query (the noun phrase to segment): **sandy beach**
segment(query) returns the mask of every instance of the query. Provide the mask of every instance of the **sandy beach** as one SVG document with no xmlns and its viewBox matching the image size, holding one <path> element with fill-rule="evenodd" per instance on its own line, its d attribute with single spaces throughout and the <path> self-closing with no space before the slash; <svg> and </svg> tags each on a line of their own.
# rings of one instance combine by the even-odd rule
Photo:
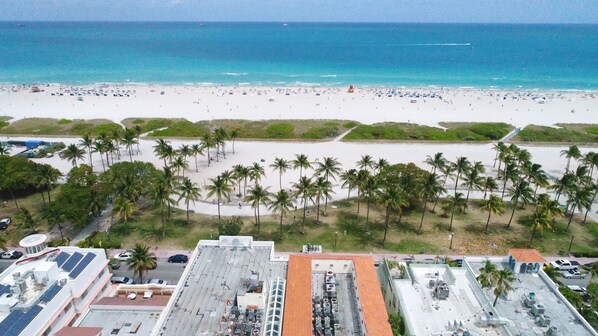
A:
<svg viewBox="0 0 598 336">
<path fill-rule="evenodd" d="M 215 119 L 345 119 L 368 123 L 391 121 L 435 125 L 442 121 L 469 122 L 506 122 L 521 127 L 529 124 L 552 125 L 559 123 L 597 123 L 598 94 L 590 92 L 571 92 L 503 91 L 468 89 L 389 89 L 359 88 L 353 93 L 347 93 L 345 88 L 305 87 L 252 87 L 238 86 L 224 87 L 180 86 L 42 86 L 44 92 L 32 93 L 28 86 L 3 86 L 0 95 L 0 114 L 18 119 L 30 117 L 75 118 L 83 119 L 104 118 L 118 122 L 128 117 L 156 117 L 185 118 L 192 121 Z M 283 142 L 237 141 L 235 147 L 236 154 L 232 154 L 231 144 L 227 146 L 228 157 L 207 167 L 206 156 L 200 159 L 199 173 L 195 173 L 193 161 L 186 175 L 202 187 L 213 177 L 237 164 L 247 165 L 258 162 L 264 165 L 267 175 L 261 183 L 274 192 L 278 190 L 278 174 L 269 167 L 276 156 L 290 160 L 298 153 L 307 154 L 313 163 L 328 155 L 337 158 L 344 169 L 352 168 L 361 155 L 368 154 L 375 158 L 385 158 L 392 163 L 414 162 L 427 170 L 423 162 L 427 156 L 442 151 L 446 158 L 453 161 L 460 156 L 466 156 L 471 161 L 482 161 L 491 173 L 494 154 L 491 144 L 457 144 L 347 143 L 334 140 L 325 142 Z M 522 146 L 532 154 L 534 163 L 540 163 L 550 176 L 559 177 L 564 171 L 566 159 L 559 156 L 563 146 L 546 147 Z M 153 155 L 154 140 L 141 140 L 141 154 L 134 155 L 134 160 L 148 161 L 161 168 L 162 162 Z M 239 209 L 240 199 L 234 197 L 222 209 L 224 215 L 253 215 L 252 209 L 244 203 Z M 218 209 L 211 198 L 191 206 L 196 212 L 216 214 Z M 70 164 L 56 157 L 36 160 L 49 163 L 66 173 L 71 168 Z M 290 171 L 283 175 L 283 188 L 290 188 L 298 178 L 299 171 Z M 348 191 L 341 189 L 339 182 L 334 182 L 335 199 L 346 197 Z M 94 168 L 98 173 L 102 169 L 99 156 L 95 154 Z M 175 149 L 183 143 L 192 144 L 193 140 L 172 140 Z M 66 145 L 79 142 L 74 138 L 64 138 Z M 128 160 L 128 155 L 123 155 L 121 160 Z M 581 148 L 585 153 L 591 149 Z"/>
<path fill-rule="evenodd" d="M 414 123 L 433 126 L 442 121 L 463 122 L 507 122 L 519 128 L 529 124 L 552 125 L 559 123 L 593 123 L 597 121 L 598 93 L 571 91 L 511 91 L 446 88 L 413 89 L 409 88 L 356 88 L 354 93 L 348 93 L 346 88 L 318 87 L 277 87 L 218 86 L 99 85 L 93 86 L 71 86 L 49 85 L 37 87 L 44 92 L 31 93 L 31 86 L 0 85 L 0 116 L 10 116 L 16 119 L 35 117 L 45 117 L 75 119 L 105 118 L 118 122 L 129 117 L 149 117 L 184 118 L 193 121 L 217 119 L 246 119 L 253 120 L 276 119 L 346 119 L 368 124 L 389 121 Z"/>
</svg>

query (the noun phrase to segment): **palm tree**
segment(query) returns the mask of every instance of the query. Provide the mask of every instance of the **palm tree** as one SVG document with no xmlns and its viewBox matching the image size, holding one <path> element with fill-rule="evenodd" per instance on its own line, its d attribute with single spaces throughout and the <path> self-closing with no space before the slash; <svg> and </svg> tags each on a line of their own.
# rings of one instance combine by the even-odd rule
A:
<svg viewBox="0 0 598 336">
<path fill-rule="evenodd" d="M 54 228 L 54 225 L 58 227 L 62 242 L 64 239 L 62 227 L 62 223 L 64 220 L 64 214 L 60 205 L 55 202 L 54 203 L 50 203 L 42 209 L 42 218 L 46 219 L 47 222 L 50 228 Z"/>
<path fill-rule="evenodd" d="M 495 155 L 493 167 L 496 167 L 496 161 L 497 161 L 499 157 L 499 153 L 505 150 L 503 149 L 507 146 L 502 142 L 498 142 L 493 146 L 493 150 L 497 151 Z"/>
<path fill-rule="evenodd" d="M 61 172 L 50 165 L 45 164 L 38 166 L 37 175 L 36 177 L 38 185 L 43 186 L 46 188 L 48 195 L 48 202 L 51 202 L 51 191 L 54 185 L 58 180 L 61 176 Z"/>
<path fill-rule="evenodd" d="M 428 155 L 425 161 L 425 163 L 431 166 L 431 173 L 436 173 L 436 170 L 441 168 L 442 166 L 446 165 L 446 160 L 444 157 L 442 152 L 437 152 L 434 156 L 430 156 Z"/>
<path fill-rule="evenodd" d="M 222 153 L 224 159 L 226 159 L 226 154 L 225 147 L 227 138 L 228 140 L 228 135 L 225 128 L 221 127 L 219 127 L 214 130 L 214 138 L 216 146 L 217 154 L 217 162 L 218 160 L 218 152 Z"/>
<path fill-rule="evenodd" d="M 511 202 L 512 212 L 508 223 L 506 228 L 509 228 L 511 223 L 514 216 L 515 211 L 519 204 L 520 200 L 522 204 L 522 207 L 528 204 L 533 201 L 533 192 L 527 181 L 521 180 L 516 185 L 509 189 L 509 193 Z"/>
<path fill-rule="evenodd" d="M 538 212 L 534 212 L 531 216 L 531 226 L 532 232 L 530 241 L 527 247 L 531 247 L 536 231 L 538 231 L 542 234 L 545 229 L 551 229 L 551 221 L 548 215 L 547 211 L 542 211 Z"/>
<path fill-rule="evenodd" d="M 425 214 L 428 201 L 430 197 L 437 194 L 441 192 L 446 192 L 446 189 L 441 185 L 440 179 L 438 175 L 434 173 L 430 173 L 424 178 L 422 185 L 422 190 L 421 190 L 423 197 L 423 201 L 424 205 L 422 210 L 422 214 L 418 231 L 418 234 L 421 234 L 423 225 L 423 222 Z"/>
<path fill-rule="evenodd" d="M 445 165 L 439 167 L 439 171 L 440 169 L 443 174 L 444 178 L 443 184 L 442 182 L 443 187 L 446 186 L 447 181 L 449 176 L 451 176 L 454 172 L 456 168 L 451 164 L 443 164 Z M 435 202 L 431 212 L 433 212 L 434 213 L 442 192 L 439 192 L 436 196 Z"/>
<path fill-rule="evenodd" d="M 577 187 L 570 196 L 569 200 L 567 201 L 568 205 L 571 205 L 571 213 L 566 229 L 567 232 L 570 225 L 576 209 L 582 211 L 585 209 L 591 208 L 592 190 L 589 188 L 581 188 Z"/>
<path fill-rule="evenodd" d="M 126 262 L 130 270 L 138 274 L 140 279 L 140 283 L 143 283 L 143 276 L 149 269 L 153 269 L 156 265 L 156 260 L 155 254 L 149 251 L 149 247 L 145 245 L 140 243 L 136 243 L 130 257 Z"/>
<path fill-rule="evenodd" d="M 485 200 L 488 192 L 492 193 L 494 190 L 498 189 L 498 186 L 495 179 L 491 176 L 486 176 L 483 181 L 482 183 L 483 191 L 484 189 L 484 194 L 483 199 Z"/>
<path fill-rule="evenodd" d="M 173 150 L 172 146 L 168 142 L 163 139 L 158 139 L 153 147 L 154 148 L 154 152 L 158 158 L 162 159 L 164 162 L 164 167 L 168 166 L 166 159 L 171 157 Z"/>
<path fill-rule="evenodd" d="M 466 157 L 458 157 L 457 160 L 454 165 L 455 167 L 455 184 L 454 191 L 455 195 L 457 192 L 457 188 L 459 180 L 462 175 L 467 173 L 468 170 L 469 172 L 470 167 L 470 163 Z"/>
<path fill-rule="evenodd" d="M 463 193 L 458 192 L 453 196 L 449 195 L 445 202 L 445 206 L 443 208 L 446 214 L 450 210 L 451 212 L 451 216 L 450 220 L 449 231 L 452 231 L 452 227 L 455 210 L 456 210 L 460 213 L 464 213 L 467 207 L 467 203 L 464 197 Z"/>
<path fill-rule="evenodd" d="M 593 262 L 589 272 L 590 274 L 590 278 L 589 283 L 591 284 L 596 277 L 598 277 L 598 264 L 597 262 Z"/>
<path fill-rule="evenodd" d="M 125 128 L 125 130 L 122 138 L 122 142 L 125 146 L 129 154 L 130 158 L 130 162 L 133 162 L 132 157 L 132 149 L 134 145 L 138 142 L 135 131 L 129 128 Z"/>
<path fill-rule="evenodd" d="M 383 158 L 379 158 L 377 162 L 374 163 L 374 167 L 376 174 L 377 174 L 381 173 L 383 169 L 389 166 L 389 162 L 385 159 Z"/>
<path fill-rule="evenodd" d="M 5 156 L 9 155 L 9 151 L 7 146 L 4 146 L 1 142 L 0 144 L 0 156 Z"/>
<path fill-rule="evenodd" d="M 293 208 L 293 203 L 290 195 L 285 189 L 281 189 L 274 195 L 272 200 L 270 203 L 270 209 L 275 213 L 280 213 L 280 240 L 283 236 L 283 216 Z"/>
<path fill-rule="evenodd" d="M 140 135 L 142 134 L 142 130 L 140 126 L 139 125 L 135 125 L 134 128 L 134 132 L 137 139 L 136 143 L 137 147 L 137 153 L 139 156 L 140 152 L 141 154 L 139 146 L 140 140 Z"/>
<path fill-rule="evenodd" d="M 210 148 L 212 148 L 215 146 L 215 142 L 213 137 L 211 133 L 210 132 L 206 132 L 202 137 L 200 141 L 201 145 L 201 148 L 206 150 L 208 162 L 208 168 L 210 165 L 211 160 L 210 153 Z"/>
<path fill-rule="evenodd" d="M 260 205 L 267 206 L 270 202 L 270 194 L 267 187 L 265 188 L 258 184 L 249 189 L 248 195 L 244 198 L 246 202 L 251 202 L 251 206 L 256 212 L 257 237 L 258 241 L 260 236 L 260 223 L 261 225 L 260 216 L 260 208 L 259 210 Z"/>
<path fill-rule="evenodd" d="M 88 206 L 88 209 L 91 214 L 96 221 L 97 229 L 98 232 L 100 232 L 99 219 L 99 217 L 102 211 L 106 205 L 106 200 L 101 198 L 99 194 L 95 189 L 91 189 L 90 194 Z"/>
<path fill-rule="evenodd" d="M 385 185 L 382 189 L 378 196 L 379 202 L 381 204 L 386 208 L 385 217 L 385 228 L 384 235 L 382 243 L 383 247 L 384 247 L 390 220 L 391 211 L 401 211 L 403 206 L 404 207 L 408 205 L 408 201 L 404 191 L 398 188 L 394 185 Z"/>
<path fill-rule="evenodd" d="M 203 150 L 200 144 L 192 144 L 191 147 L 191 152 L 194 157 L 195 160 L 195 164 L 196 172 L 198 172 L 198 163 L 197 156 L 203 154 Z"/>
<path fill-rule="evenodd" d="M 494 289 L 495 299 L 493 305 L 495 307 L 499 297 L 504 294 L 508 292 L 513 290 L 513 283 L 517 280 L 516 276 L 512 273 L 510 269 L 502 269 L 497 271 L 495 276 Z"/>
<path fill-rule="evenodd" d="M 494 286 L 494 285 L 496 281 L 496 269 L 497 271 L 496 265 L 487 260 L 483 267 L 479 269 L 480 273 L 476 278 L 480 284 L 482 288 L 488 288 Z"/>
<path fill-rule="evenodd" d="M 567 159 L 566 172 L 569 172 L 571 158 L 577 159 L 581 157 L 581 152 L 579 148 L 575 145 L 571 145 L 567 150 L 562 150 L 561 152 L 561 156 L 565 156 Z"/>
<path fill-rule="evenodd" d="M 185 200 L 187 220 L 187 224 L 190 224 L 189 209 L 189 205 L 191 201 L 194 204 L 201 197 L 200 188 L 195 185 L 190 179 L 185 177 L 180 185 L 178 190 L 179 194 L 178 202 L 184 199 Z"/>
<path fill-rule="evenodd" d="M 188 168 L 188 165 L 186 161 L 183 157 L 184 156 L 175 156 L 177 157 L 173 160 L 172 161 L 171 166 L 176 172 L 178 176 L 182 171 L 182 175 L 184 178 L 184 173 L 186 168 Z"/>
<path fill-rule="evenodd" d="M 332 188 L 332 184 L 328 181 L 322 176 L 317 176 L 313 184 L 312 195 L 315 199 L 317 204 L 316 220 L 316 224 L 319 224 L 320 207 L 320 203 L 321 199 L 327 200 L 331 198 Z"/>
<path fill-rule="evenodd" d="M 187 158 L 191 157 L 193 155 L 193 151 L 191 147 L 192 146 L 186 145 L 188 144 L 184 144 L 179 147 L 179 151 L 180 157 L 181 155 L 188 168 L 188 163 Z M 184 172 L 183 170 L 183 174 L 184 176 Z"/>
<path fill-rule="evenodd" d="M 362 197 L 366 200 L 366 204 L 367 208 L 366 213 L 366 232 L 368 229 L 370 208 L 371 202 L 375 196 L 378 189 L 378 182 L 375 176 L 370 175 L 364 182 L 361 186 Z"/>
<path fill-rule="evenodd" d="M 101 160 L 103 169 L 104 173 L 106 170 L 104 162 L 104 158 L 105 146 L 103 142 L 101 140 L 97 139 L 95 141 L 94 139 L 92 150 L 94 152 L 98 152 L 100 155 Z"/>
<path fill-rule="evenodd" d="M 122 129 L 116 129 L 116 128 L 112 130 L 111 139 L 114 145 L 115 150 L 114 150 L 117 155 L 119 161 L 121 157 L 120 146 L 122 137 L 120 131 Z"/>
<path fill-rule="evenodd" d="M 175 201 L 170 197 L 170 193 L 167 185 L 161 181 L 161 178 L 153 184 L 152 193 L 151 191 L 154 206 L 160 206 L 160 216 L 163 236 L 165 236 L 165 232 L 164 228 L 165 226 L 164 213 L 164 209 L 165 205 L 169 207 Z M 154 227 L 153 220 L 152 222 L 152 230 Z"/>
<path fill-rule="evenodd" d="M 263 166 L 256 162 L 254 162 L 252 166 L 249 167 L 249 176 L 251 180 L 253 180 L 255 185 L 257 185 L 261 179 L 261 178 L 265 176 L 265 171 Z"/>
<path fill-rule="evenodd" d="M 210 178 L 209 180 L 210 184 L 205 187 L 208 191 L 207 197 L 211 197 L 216 196 L 218 203 L 218 214 L 219 222 L 221 219 L 220 209 L 222 198 L 227 197 L 231 190 L 231 187 L 228 181 L 219 175 L 215 178 Z"/>
<path fill-rule="evenodd" d="M 591 184 L 587 187 L 589 188 L 592 194 L 592 197 L 590 202 L 590 206 L 586 208 L 586 210 L 583 221 L 582 223 L 585 224 L 587 219 L 588 214 L 591 208 L 591 206 L 594 202 L 598 193 L 598 182 L 596 183 L 589 183 Z"/>
<path fill-rule="evenodd" d="M 484 211 L 488 211 L 488 216 L 486 226 L 484 232 L 488 234 L 488 228 L 491 215 L 492 214 L 500 214 L 504 213 L 505 209 L 505 205 L 501 198 L 495 195 L 490 195 L 489 199 L 484 202 L 484 204 L 481 209 Z"/>
<path fill-rule="evenodd" d="M 89 164 L 93 172 L 93 164 L 92 155 L 94 144 L 94 140 L 93 136 L 89 133 L 85 133 L 80 141 L 80 146 L 85 147 L 89 156 Z"/>
<path fill-rule="evenodd" d="M 369 155 L 366 154 L 361 156 L 361 159 L 356 162 L 358 168 L 361 169 L 366 169 L 364 170 L 372 169 L 374 164 L 373 158 Z"/>
<path fill-rule="evenodd" d="M 78 160 L 82 160 L 85 154 L 85 151 L 77 146 L 76 144 L 70 144 L 66 149 L 61 152 L 61 158 L 66 160 L 72 163 L 73 167 L 77 167 L 77 162 Z"/>
<path fill-rule="evenodd" d="M 305 235 L 305 222 L 307 203 L 308 200 L 311 199 L 313 192 L 313 183 L 310 178 L 308 178 L 305 176 L 301 176 L 298 182 L 293 184 L 293 188 L 295 197 L 300 197 L 303 201 L 303 209 L 302 230 L 302 234 Z"/>
<path fill-rule="evenodd" d="M 312 166 L 307 156 L 303 154 L 295 154 L 295 159 L 291 162 L 293 169 L 295 169 L 299 168 L 300 170 L 300 179 L 303 175 L 302 173 L 303 169 L 306 169 L 311 168 Z"/>
<path fill-rule="evenodd" d="M 535 197 L 537 193 L 539 187 L 547 188 L 550 184 L 548 180 L 548 176 L 546 175 L 545 171 L 541 169 L 542 165 L 534 163 L 530 166 L 526 168 L 526 174 L 529 178 L 531 180 L 531 184 L 535 185 L 533 196 Z"/>
<path fill-rule="evenodd" d="M 229 135 L 229 136 L 232 141 L 232 149 L 234 155 L 235 153 L 235 139 L 239 137 L 240 133 L 239 129 L 237 128 L 233 128 L 235 129 L 232 129 Z"/>
<path fill-rule="evenodd" d="M 114 203 L 113 213 L 115 213 L 117 217 L 122 219 L 125 225 L 125 230 L 128 231 L 128 223 L 129 219 L 133 216 L 137 208 L 134 202 L 126 198 L 119 195 L 115 198 Z"/>
<path fill-rule="evenodd" d="M 357 215 L 359 215 L 360 211 L 360 204 L 362 189 L 363 186 L 369 178 L 371 176 L 370 175 L 369 171 L 362 169 L 357 172 L 356 180 L 357 192 L 358 192 L 357 199 Z"/>
<path fill-rule="evenodd" d="M 556 193 L 556 197 L 557 196 L 556 200 L 559 201 L 561 194 L 565 194 L 568 190 L 572 190 L 572 189 L 575 185 L 575 175 L 570 173 L 565 173 L 561 178 L 556 180 L 554 184 L 549 188 L 553 189 Z"/>
<path fill-rule="evenodd" d="M 275 158 L 274 163 L 269 166 L 274 169 L 272 170 L 274 171 L 278 170 L 279 174 L 279 186 L 281 190 L 282 188 L 282 174 L 287 171 L 288 168 L 290 168 L 290 165 L 288 161 L 282 158 Z"/>
<path fill-rule="evenodd" d="M 349 169 L 340 174 L 340 179 L 342 182 L 341 188 L 348 188 L 348 194 L 347 199 L 351 198 L 350 197 L 351 190 L 357 186 L 357 170 L 355 169 Z"/>
<path fill-rule="evenodd" d="M 464 179 L 465 183 L 462 185 L 467 187 L 466 203 L 467 201 L 468 203 L 469 196 L 472 189 L 481 190 L 483 186 L 484 182 L 484 177 L 481 176 L 480 173 L 479 169 L 474 169 L 472 168 L 464 174 Z"/>
<path fill-rule="evenodd" d="M 503 180 L 503 185 L 502 190 L 501 199 L 504 199 L 504 197 L 506 190 L 506 186 L 508 181 L 513 181 L 511 182 L 515 183 L 515 181 L 519 179 L 519 171 L 516 164 L 514 163 L 507 163 L 505 167 L 504 172 L 500 175 Z"/>
</svg>

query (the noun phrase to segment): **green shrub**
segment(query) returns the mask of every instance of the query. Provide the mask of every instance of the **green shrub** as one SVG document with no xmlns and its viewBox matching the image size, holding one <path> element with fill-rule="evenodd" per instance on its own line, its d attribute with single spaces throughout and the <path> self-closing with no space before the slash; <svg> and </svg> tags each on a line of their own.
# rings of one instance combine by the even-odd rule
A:
<svg viewBox="0 0 598 336">
<path fill-rule="evenodd" d="M 359 123 L 355 121 L 350 121 L 345 123 L 344 122 L 343 127 L 349 129 L 355 127 L 359 125 Z"/>
<path fill-rule="evenodd" d="M 243 221 L 241 217 L 237 216 L 233 216 L 229 218 L 225 218 L 218 227 L 219 235 L 222 235 L 235 236 L 240 232 L 243 225 Z"/>
<path fill-rule="evenodd" d="M 313 127 L 309 129 L 301 135 L 301 138 L 306 139 L 317 139 L 334 138 L 340 134 L 339 130 L 337 126 L 324 126 L 322 127 Z"/>
<path fill-rule="evenodd" d="M 564 128 L 556 128 L 544 126 L 531 125 L 526 127 L 520 132 L 518 133 L 517 138 L 525 142 L 562 142 L 583 143 L 598 142 L 598 135 L 584 133 L 579 131 L 571 130 Z"/>
<path fill-rule="evenodd" d="M 140 118 L 135 118 L 132 122 L 132 124 L 136 125 L 140 125 L 145 123 L 145 120 Z"/>
<path fill-rule="evenodd" d="M 294 126 L 289 123 L 284 122 L 280 123 L 275 123 L 267 126 L 266 130 L 268 138 L 283 139 L 288 139 L 293 137 Z"/>
<path fill-rule="evenodd" d="M 66 119 L 60 119 L 57 123 L 61 125 L 65 124 L 69 124 L 72 123 L 72 120 Z"/>
<path fill-rule="evenodd" d="M 0 129 L 9 125 L 9 123 L 5 121 L 0 121 Z"/>
<path fill-rule="evenodd" d="M 58 239 L 56 240 L 52 240 L 47 243 L 48 247 L 56 247 L 67 246 L 68 244 L 68 240 L 66 239 L 62 240 Z"/>
<path fill-rule="evenodd" d="M 360 125 L 354 128 L 344 139 L 351 140 L 417 140 L 426 141 L 487 141 L 500 139 L 510 132 L 513 128 L 512 126 L 504 123 L 488 123 L 466 124 L 447 124 L 446 129 L 442 129 L 428 126 L 403 123 L 383 123 L 371 125 Z"/>
</svg>

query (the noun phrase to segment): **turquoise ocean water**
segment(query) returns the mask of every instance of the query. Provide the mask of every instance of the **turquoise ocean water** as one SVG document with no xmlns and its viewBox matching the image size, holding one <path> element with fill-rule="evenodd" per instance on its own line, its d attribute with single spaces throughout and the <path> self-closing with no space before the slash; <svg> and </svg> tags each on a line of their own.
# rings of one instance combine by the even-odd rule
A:
<svg viewBox="0 0 598 336">
<path fill-rule="evenodd" d="M 66 83 L 70 84 L 117 83 L 296 85 L 344 86 L 350 84 L 376 86 L 429 86 L 567 89 L 598 90 L 598 25 L 491 25 L 469 24 L 356 24 L 276 23 L 167 23 L 0 22 L 0 83 Z"/>
</svg>

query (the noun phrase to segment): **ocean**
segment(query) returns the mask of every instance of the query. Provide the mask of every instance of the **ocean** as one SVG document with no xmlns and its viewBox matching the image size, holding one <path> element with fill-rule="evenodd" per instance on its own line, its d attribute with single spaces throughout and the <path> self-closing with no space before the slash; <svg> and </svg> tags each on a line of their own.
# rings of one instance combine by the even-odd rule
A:
<svg viewBox="0 0 598 336">
<path fill-rule="evenodd" d="M 62 83 L 66 84 L 133 83 L 226 85 L 262 85 L 293 86 L 298 85 L 345 86 L 351 84 L 363 86 L 452 87 L 598 90 L 598 25 L 506 25 L 484 24 L 364 24 L 301 23 L 190 23 L 33 22 L 0 22 L 0 83 Z"/>
</svg>

